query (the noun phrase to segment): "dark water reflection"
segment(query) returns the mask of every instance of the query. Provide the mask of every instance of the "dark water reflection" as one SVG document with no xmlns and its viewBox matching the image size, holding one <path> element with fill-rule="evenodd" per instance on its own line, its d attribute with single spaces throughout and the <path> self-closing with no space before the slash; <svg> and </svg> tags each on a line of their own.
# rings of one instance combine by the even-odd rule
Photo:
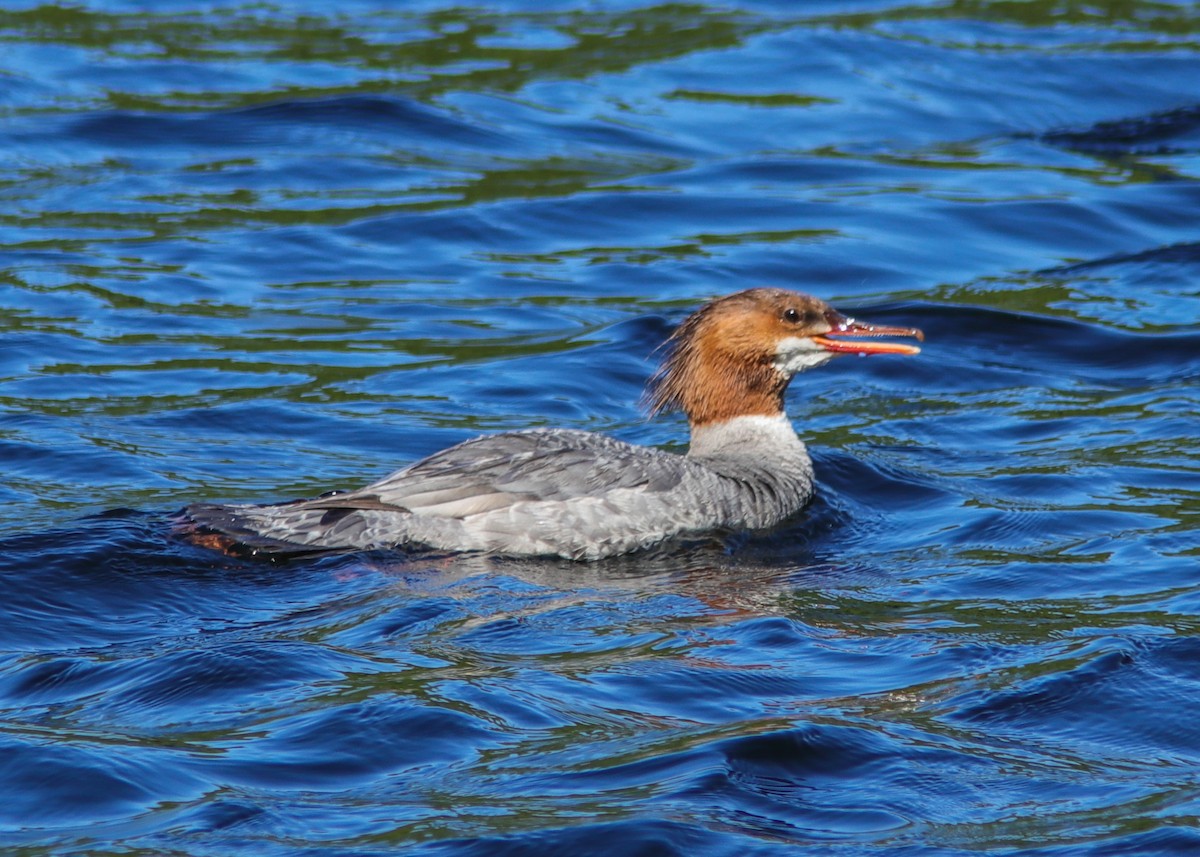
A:
<svg viewBox="0 0 1200 857">
<path fill-rule="evenodd" d="M 20 853 L 775 854 L 802 844 L 819 853 L 1193 854 L 1200 847 L 1198 723 L 1200 345 L 1197 14 L 1193 4 L 1164 2 L 513 4 L 490 12 L 434 2 L 254 5 L 8 5 L 0 19 L 0 841 Z M 770 534 L 690 544 L 595 565 L 384 553 L 269 564 L 218 557 L 174 540 L 171 514 L 190 500 L 274 500 L 354 485 L 477 432 L 560 424 L 681 450 L 685 428 L 676 417 L 647 422 L 637 403 L 658 343 L 701 299 L 756 283 L 802 287 L 873 320 L 924 327 L 928 346 L 916 360 L 844 360 L 796 381 L 788 407 L 817 459 L 821 496 L 807 512 Z"/>
</svg>

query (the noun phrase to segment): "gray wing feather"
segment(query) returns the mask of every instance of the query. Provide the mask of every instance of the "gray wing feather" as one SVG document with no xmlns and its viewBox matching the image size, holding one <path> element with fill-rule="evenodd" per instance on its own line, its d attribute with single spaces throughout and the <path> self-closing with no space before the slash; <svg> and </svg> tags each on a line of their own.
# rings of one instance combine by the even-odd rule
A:
<svg viewBox="0 0 1200 857">
<path fill-rule="evenodd" d="M 186 510 L 196 525 L 226 534 L 253 549 L 266 552 L 383 547 L 410 542 L 438 547 L 477 546 L 485 550 L 510 538 L 526 537 L 528 528 L 571 528 L 574 510 L 582 510 L 592 520 L 597 514 L 628 518 L 653 508 L 659 515 L 670 503 L 652 496 L 674 490 L 695 466 L 688 459 L 588 432 L 552 429 L 513 432 L 474 439 L 444 450 L 358 490 L 300 502 L 263 506 L 196 505 Z M 567 511 L 562 522 L 548 524 L 542 517 L 548 501 Z M 613 491 L 627 497 L 620 511 L 602 498 Z M 645 497 L 646 502 L 629 501 L 630 496 Z"/>
<path fill-rule="evenodd" d="M 468 441 L 434 455 L 362 489 L 362 493 L 373 494 L 385 502 L 402 505 L 416 512 L 418 507 L 452 503 L 473 496 L 493 494 L 510 497 L 513 501 L 530 499 L 563 500 L 595 495 L 618 488 L 643 488 L 653 491 L 670 489 L 681 479 L 685 459 L 652 449 L 635 446 L 601 435 L 579 431 L 557 430 L 531 430 L 483 437 Z M 674 459 L 680 467 L 663 466 Z"/>
</svg>

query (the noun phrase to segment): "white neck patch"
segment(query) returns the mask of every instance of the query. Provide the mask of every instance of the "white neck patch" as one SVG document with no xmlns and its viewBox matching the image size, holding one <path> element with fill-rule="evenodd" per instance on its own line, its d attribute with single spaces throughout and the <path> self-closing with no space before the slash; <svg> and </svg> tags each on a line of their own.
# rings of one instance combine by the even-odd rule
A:
<svg viewBox="0 0 1200 857">
<path fill-rule="evenodd" d="M 803 452 L 804 447 L 786 414 L 781 413 L 776 415 L 745 415 L 693 429 L 688 455 L 697 456 L 724 454 L 765 455 L 772 451 L 785 450 Z"/>
</svg>

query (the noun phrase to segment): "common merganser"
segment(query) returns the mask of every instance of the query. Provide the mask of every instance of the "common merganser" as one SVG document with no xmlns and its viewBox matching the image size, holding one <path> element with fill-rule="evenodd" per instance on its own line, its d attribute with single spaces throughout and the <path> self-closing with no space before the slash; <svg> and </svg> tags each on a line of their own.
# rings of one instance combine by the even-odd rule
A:
<svg viewBox="0 0 1200 857">
<path fill-rule="evenodd" d="M 844 317 L 821 299 L 782 289 L 756 288 L 715 299 L 688 317 L 668 339 L 666 360 L 649 385 L 648 400 L 651 415 L 679 408 L 688 418 L 692 440 L 686 456 L 639 446 L 583 430 L 529 429 L 475 438 L 434 454 L 361 489 L 283 504 L 261 505 L 196 504 L 185 509 L 194 543 L 245 554 L 278 554 L 406 547 L 515 556 L 557 556 L 577 560 L 596 560 L 654 546 L 674 538 L 718 531 L 762 529 L 776 524 L 806 506 L 815 491 L 812 461 L 784 412 L 784 392 L 795 373 L 823 364 L 838 354 L 917 354 L 917 346 L 843 337 L 924 337 L 918 329 L 868 324 Z"/>
</svg>

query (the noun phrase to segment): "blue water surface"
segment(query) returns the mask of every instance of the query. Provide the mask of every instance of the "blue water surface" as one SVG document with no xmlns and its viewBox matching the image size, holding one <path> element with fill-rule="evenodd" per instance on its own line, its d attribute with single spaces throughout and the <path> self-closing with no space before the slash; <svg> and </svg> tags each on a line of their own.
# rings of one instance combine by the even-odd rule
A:
<svg viewBox="0 0 1200 857">
<path fill-rule="evenodd" d="M 471 8 L 442 2 L 96 3 L 7 2 L 0 18 L 0 841 L 17 854 L 625 855 L 934 854 L 1200 854 L 1200 10 L 1186 1 L 750 2 L 716 5 L 524 0 Z M 844 359 L 796 379 L 787 406 L 816 460 L 820 496 L 808 510 L 771 533 L 692 543 L 597 564 L 381 552 L 274 563 L 226 557 L 174 538 L 174 513 L 190 501 L 276 501 L 356 485 L 475 434 L 531 426 L 579 427 L 682 452 L 687 426 L 678 415 L 647 420 L 638 398 L 671 327 L 708 297 L 764 283 L 809 291 L 869 320 L 923 327 L 928 339 L 918 358 Z"/>
</svg>

